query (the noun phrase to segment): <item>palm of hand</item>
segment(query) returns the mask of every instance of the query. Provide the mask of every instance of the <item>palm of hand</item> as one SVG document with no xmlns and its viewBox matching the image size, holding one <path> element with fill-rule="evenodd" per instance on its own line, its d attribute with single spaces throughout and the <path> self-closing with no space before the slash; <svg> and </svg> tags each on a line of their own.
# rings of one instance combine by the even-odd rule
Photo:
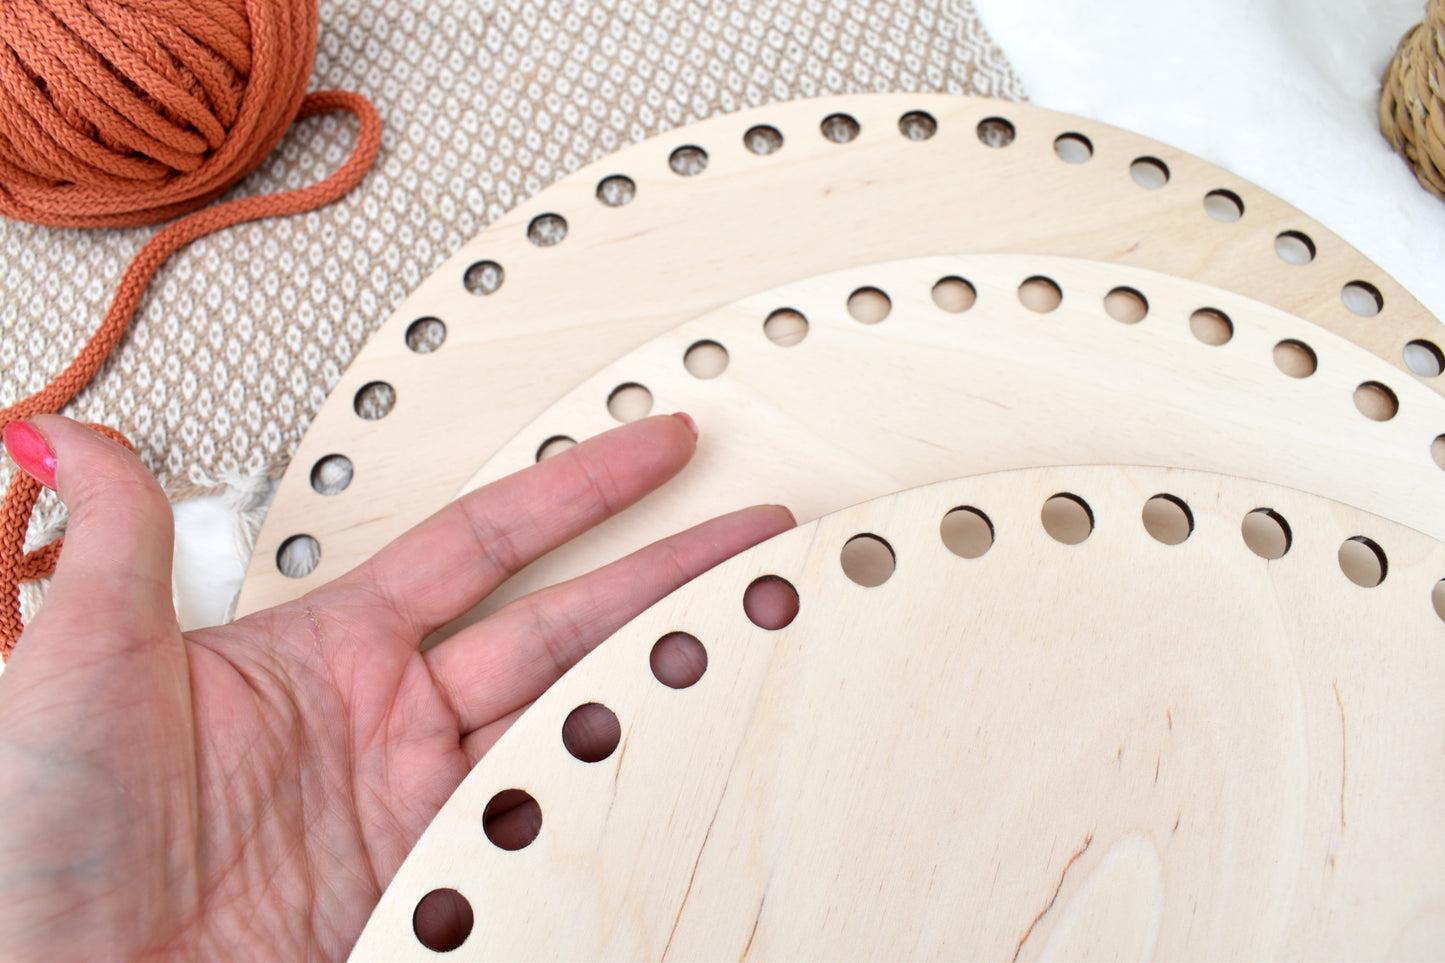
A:
<svg viewBox="0 0 1445 963">
<path fill-rule="evenodd" d="M 45 608 L 29 627 L 0 686 L 0 927 L 16 955 L 194 955 L 343 958 L 385 887 L 433 815 L 514 717 L 568 667 L 638 611 L 704 569 L 792 523 L 783 509 L 754 509 L 717 519 L 582 578 L 514 602 L 423 654 L 418 646 L 432 631 L 464 612 L 529 560 L 626 506 L 678 471 L 692 453 L 692 437 L 675 418 L 656 418 L 613 433 L 453 504 L 344 578 L 296 602 L 226 626 L 181 636 L 169 606 L 168 545 L 163 569 L 138 552 L 138 572 L 114 573 L 116 525 L 105 528 L 85 510 L 102 494 L 115 495 L 115 477 L 97 494 L 60 475 L 60 490 L 72 508 L 71 537 Z M 119 458 L 58 420 L 41 421 L 66 466 Z"/>
<path fill-rule="evenodd" d="M 470 769 L 457 716 L 433 681 L 415 644 L 302 610 L 281 633 L 249 628 L 193 643 L 192 674 L 199 737 L 195 752 L 199 816 L 194 851 L 208 855 L 195 869 L 200 896 L 195 927 L 181 934 L 180 954 L 227 955 L 259 938 L 281 958 L 344 957 L 388 882 L 423 829 Z M 365 658 L 346 658 L 333 638 Z"/>
</svg>

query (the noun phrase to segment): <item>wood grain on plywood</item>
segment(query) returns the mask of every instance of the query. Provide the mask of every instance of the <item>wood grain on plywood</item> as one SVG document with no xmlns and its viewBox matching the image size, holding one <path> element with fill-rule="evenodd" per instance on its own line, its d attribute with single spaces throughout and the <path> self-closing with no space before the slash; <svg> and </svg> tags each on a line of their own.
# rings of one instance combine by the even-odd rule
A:
<svg viewBox="0 0 1445 963">
<path fill-rule="evenodd" d="M 1299 491 L 1211 474 L 1159 468 L 1040 468 L 940 483 L 856 506 L 778 537 L 716 568 L 653 607 L 584 659 L 520 718 L 447 802 L 385 893 L 355 950 L 354 959 L 433 959 L 413 928 L 413 910 L 431 892 L 450 889 L 474 910 L 456 959 L 816 958 L 1379 957 L 1442 944 L 1445 770 L 1431 764 L 1445 735 L 1445 606 L 1431 598 L 1445 573 L 1445 544 L 1382 518 Z M 687 688 L 664 686 L 648 667 L 655 644 L 681 630 L 706 647 L 706 670 Z M 614 744 L 593 763 L 571 756 L 562 735 L 566 718 L 583 705 L 604 705 L 619 721 Z M 487 804 L 502 791 L 521 790 L 540 809 L 540 830 L 502 849 L 488 839 Z M 775 631 L 753 623 L 742 602 L 748 586 L 764 576 L 785 579 L 798 594 L 796 617 Z M 860 585 L 844 571 L 843 551 L 862 534 L 887 545 L 883 576 Z M 988 520 L 970 552 L 945 541 L 946 520 L 963 509 Z M 1282 553 L 1268 549 L 1249 525 L 1259 519 L 1287 534 Z"/>
</svg>

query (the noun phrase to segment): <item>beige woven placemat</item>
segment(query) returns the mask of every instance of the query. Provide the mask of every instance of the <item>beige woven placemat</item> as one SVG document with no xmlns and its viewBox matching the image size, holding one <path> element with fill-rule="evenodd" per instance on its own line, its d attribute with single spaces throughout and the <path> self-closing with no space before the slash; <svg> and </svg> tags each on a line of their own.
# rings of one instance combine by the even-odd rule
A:
<svg viewBox="0 0 1445 963">
<path fill-rule="evenodd" d="M 332 385 L 374 329 L 447 255 L 499 214 L 562 176 L 633 141 L 719 113 L 803 96 L 870 91 L 933 91 L 1023 99 L 1022 87 L 965 0 L 893 0 L 873 4 L 840 0 L 552 0 L 353 0 L 320 3 L 320 42 L 311 87 L 357 90 L 375 101 L 384 122 L 383 150 L 375 169 L 352 195 L 320 212 L 239 226 L 198 241 L 161 268 L 117 354 L 65 413 L 117 427 L 131 437 L 174 501 L 278 476 Z M 154 229 L 89 231 L 50 229 L 0 220 L 0 406 L 38 390 L 73 357 L 104 311 L 124 267 Z M 315 182 L 347 156 L 355 133 L 347 118 L 322 117 L 298 125 L 269 160 L 229 195 L 267 193 Z"/>
</svg>

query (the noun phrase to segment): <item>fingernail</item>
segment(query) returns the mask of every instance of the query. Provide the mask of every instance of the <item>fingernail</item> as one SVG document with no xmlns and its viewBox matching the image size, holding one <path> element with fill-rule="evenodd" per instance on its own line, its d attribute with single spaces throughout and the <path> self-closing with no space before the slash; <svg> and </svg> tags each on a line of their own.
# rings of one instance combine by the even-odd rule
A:
<svg viewBox="0 0 1445 963">
<path fill-rule="evenodd" d="M 13 461 L 24 471 L 43 485 L 53 491 L 56 487 L 55 480 L 57 462 L 56 455 L 43 435 L 27 421 L 13 421 L 6 425 L 3 431 L 3 444 Z"/>
<path fill-rule="evenodd" d="M 770 506 L 781 511 L 788 515 L 794 525 L 798 523 L 794 514 L 787 506 L 779 504 L 775 504 Z"/>
<path fill-rule="evenodd" d="M 699 436 L 699 430 L 695 421 L 687 414 L 683 412 L 675 412 L 672 416 L 683 422 L 696 440 Z"/>
</svg>

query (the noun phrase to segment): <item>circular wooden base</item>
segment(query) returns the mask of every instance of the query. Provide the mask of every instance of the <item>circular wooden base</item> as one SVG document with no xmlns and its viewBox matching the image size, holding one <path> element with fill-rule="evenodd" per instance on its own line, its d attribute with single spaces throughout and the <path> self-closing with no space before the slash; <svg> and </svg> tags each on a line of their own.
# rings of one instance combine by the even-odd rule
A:
<svg viewBox="0 0 1445 963">
<path fill-rule="evenodd" d="M 450 891 L 474 912 L 454 959 L 820 959 L 1164 957 L 1353 959 L 1438 951 L 1445 936 L 1445 770 L 1438 763 L 1444 732 L 1445 545 L 1392 522 L 1298 491 L 1201 472 L 1095 467 L 1035 469 L 945 482 L 855 506 L 773 539 L 702 576 L 623 628 L 539 699 L 479 764 L 440 813 L 389 887 L 355 950 L 354 959 L 434 959 L 413 928 L 416 908 L 430 893 Z M 654 647 L 681 631 L 705 650 L 705 669 L 692 685 L 665 684 L 649 665 Z M 755 625 L 743 605 L 749 586 L 762 577 L 787 582 L 799 598 L 795 618 L 781 629 Z M 586 706 L 616 717 L 615 740 L 583 760 L 570 753 L 563 725 Z M 487 807 L 503 792 L 540 810 L 540 831 L 495 842 Z M 860 544 L 872 567 L 847 560 Z"/>
<path fill-rule="evenodd" d="M 281 485 L 259 540 L 238 607 L 242 613 L 289 599 L 354 565 L 449 498 L 491 455 L 559 396 L 595 370 L 676 325 L 744 295 L 831 270 L 903 257 L 968 252 L 1022 252 L 1106 260 L 1192 278 L 1270 303 L 1353 340 L 1399 367 L 1410 357 L 1425 382 L 1440 389 L 1441 325 L 1389 277 L 1334 235 L 1277 199 L 1223 170 L 1159 143 L 1093 122 L 1018 104 L 934 95 L 862 95 L 780 104 L 713 119 L 636 145 L 570 176 L 514 210 L 468 244 L 419 287 L 356 358 L 313 423 Z M 277 570 L 281 544 L 302 532 L 320 543 L 320 564 L 305 578 L 289 579 Z M 352 465 L 351 484 L 340 493 L 322 494 L 312 485 L 315 465 L 339 453 Z"/>
<path fill-rule="evenodd" d="M 483 613 L 529 591 L 572 578 L 709 517 L 754 503 L 782 502 L 804 521 L 890 492 L 963 475 L 1056 464 L 1127 464 L 1181 467 L 1255 478 L 1319 493 L 1445 539 L 1445 464 L 1432 453 L 1445 430 L 1445 400 L 1356 345 L 1277 309 L 1200 283 L 1107 263 L 1022 255 L 977 255 L 915 259 L 842 271 L 756 294 L 669 331 L 586 379 L 511 440 L 465 487 L 469 490 L 524 468 L 567 439 L 582 440 L 645 412 L 689 411 L 703 429 L 699 452 L 685 473 L 646 501 L 530 566 L 486 601 Z M 785 322 L 791 336 L 774 340 Z"/>
</svg>

